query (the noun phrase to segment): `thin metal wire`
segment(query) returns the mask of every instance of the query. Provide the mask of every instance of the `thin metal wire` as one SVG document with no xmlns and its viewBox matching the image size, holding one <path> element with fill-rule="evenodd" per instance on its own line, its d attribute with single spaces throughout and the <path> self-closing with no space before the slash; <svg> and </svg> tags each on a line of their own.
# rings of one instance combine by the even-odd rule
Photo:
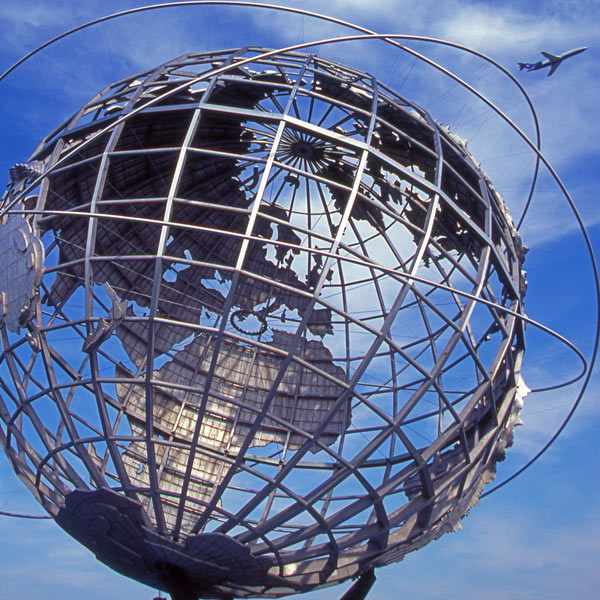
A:
<svg viewBox="0 0 600 600">
<path fill-rule="evenodd" d="M 0 75 L 0 82 L 22 63 L 45 48 L 74 33 L 100 23 L 132 14 L 166 8 L 202 5 L 242 6 L 252 8 L 261 8 L 306 16 L 333 23 L 368 34 L 376 35 L 376 32 L 355 24 L 323 14 L 298 8 L 255 2 L 232 0 L 189 0 L 181 2 L 170 2 L 134 8 L 118 12 L 93 20 L 64 32 L 39 46 L 27 54 Z M 443 40 L 418 36 L 383 36 L 383 40 L 443 71 L 448 75 L 454 76 L 422 55 L 399 44 L 394 40 L 398 38 L 437 43 L 470 53 L 488 62 L 505 74 L 516 85 L 528 104 L 534 123 L 536 134 L 536 147 L 539 151 L 541 142 L 539 123 L 535 109 L 527 93 L 515 77 L 501 65 L 489 57 L 463 45 Z M 537 156 L 528 197 L 517 227 L 519 229 L 527 213 L 532 200 L 539 170 L 539 159 Z M 300 44 L 296 47 L 310 47 Z M 471 89 L 479 97 L 479 93 Z"/>
<path fill-rule="evenodd" d="M 495 111 L 507 121 L 536 153 L 536 169 L 531 192 L 520 220 L 519 225 L 521 224 L 529 206 L 533 192 L 538 166 L 540 161 L 545 165 L 559 185 L 569 204 L 571 209 L 575 215 L 580 229 L 585 240 L 594 273 L 596 292 L 597 306 L 600 293 L 600 288 L 596 263 L 594 256 L 592 247 L 584 225 L 571 198 L 556 174 L 544 158 L 539 150 L 539 136 L 537 145 L 535 145 L 525 136 L 499 111 L 493 107 Z M 213 4 L 243 6 L 255 6 L 305 14 L 312 16 L 322 17 L 299 9 L 290 9 L 287 7 L 276 7 L 272 5 L 268 5 L 245 2 L 183 2 L 179 3 L 171 3 L 140 8 L 111 15 L 71 30 L 60 36 L 41 46 L 14 65 L 0 77 L 0 81 L 26 59 L 51 43 L 60 39 L 71 33 L 82 29 L 93 24 L 134 12 L 140 12 L 143 10 L 153 10 L 159 8 L 165 8 L 173 6 L 182 6 L 192 4 Z M 595 362 L 598 348 L 598 321 L 597 323 L 595 340 L 589 367 L 579 395 L 567 417 L 559 429 L 553 437 L 539 453 L 524 467 L 506 481 L 500 484 L 493 489 L 482 495 L 484 496 L 499 488 L 525 470 L 539 458 L 555 440 L 566 425 L 574 413 L 589 382 L 591 374 L 591 368 Z M 302 44 L 290 47 L 276 52 L 300 49 L 319 44 L 333 43 L 358 39 L 382 39 L 391 40 L 395 38 L 406 39 L 418 39 L 458 47 L 457 45 L 430 38 L 420 38 L 416 36 L 382 35 L 369 35 L 367 36 L 348 36 L 337 38 L 332 38 L 308 44 Z M 553 335 L 562 341 L 567 341 L 557 334 L 542 326 L 543 330 Z M 534 322 L 515 312 L 514 316 L 524 321 L 534 323 Z M 567 342 L 568 346 L 576 351 L 585 364 L 585 359 L 581 353 L 575 349 L 573 345 Z M 474 298 L 479 302 L 486 304 L 493 305 L 494 303 L 484 301 L 482 298 Z M 331 18 L 323 17 L 324 19 L 342 24 L 347 25 L 345 22 L 341 22 Z M 474 90 L 471 90 L 489 105 L 491 104 Z M 502 310 L 508 314 L 513 311 L 509 311 L 503 307 L 495 307 L 499 310 Z M 561 386 L 551 386 L 543 389 L 554 389 L 568 384 L 561 384 Z M 514 80 L 514 78 L 502 68 L 498 66 L 506 74 Z M 450 286 L 444 286 L 437 283 L 433 285 L 441 288 Z M 458 49 L 461 49 L 477 54 L 473 51 L 462 47 Z M 402 49 L 416 55 L 414 52 L 402 47 Z M 493 62 L 482 54 L 481 58 Z M 423 59 L 431 64 L 431 62 L 423 56 Z M 584 371 L 580 378 L 587 372 L 584 366 Z M 356 26 L 348 25 L 356 29 L 361 29 Z M 451 289 L 452 293 L 457 293 L 457 290 Z M 431 282 L 422 281 L 422 283 L 431 284 Z M 537 117 L 535 119 L 537 128 Z M 266 52 L 263 56 L 269 55 Z M 452 77 L 452 74 L 446 73 L 447 74 Z M 453 79 L 458 80 L 454 76 Z M 469 85 L 467 89 L 471 89 Z M 600 309 L 596 312 L 600 313 Z"/>
<path fill-rule="evenodd" d="M 53 519 L 53 517 L 46 515 L 35 515 L 16 513 L 9 512 L 0 510 L 0 516 L 20 518 L 31 519 Z"/>
<path fill-rule="evenodd" d="M 396 39 L 405 39 L 429 42 L 445 45 L 468 52 L 485 60 L 501 71 L 515 83 L 523 94 L 532 111 L 536 130 L 537 142 L 533 143 L 514 122 L 492 103 L 476 90 L 449 71 L 426 57 L 408 48 L 395 44 L 405 51 L 430 64 L 462 85 L 481 99 L 509 124 L 536 154 L 536 164 L 531 190 L 518 226 L 522 224 L 531 201 L 537 178 L 539 164 L 541 160 L 560 187 L 574 213 L 586 244 L 592 265 L 596 286 L 597 316 L 595 340 L 589 367 L 590 371 L 595 363 L 600 339 L 600 288 L 598 271 L 594 254 L 586 229 L 567 190 L 540 151 L 539 126 L 536 113 L 530 99 L 518 81 L 500 64 L 483 54 L 461 45 L 446 41 L 428 37 L 396 34 L 372 34 L 361 36 L 344 36 L 294 45 L 274 51 L 263 53 L 259 58 L 316 46 L 349 41 L 375 39 L 392 42 Z M 29 53 L 0 76 L 0 81 L 22 62 L 47 46 L 75 32 L 103 21 L 133 13 L 189 4 L 215 4 L 253 6 L 303 14 L 349 26 L 354 29 L 365 31 L 365 29 L 339 20 L 300 9 L 235 1 L 214 1 L 192 0 L 187 2 L 156 5 L 132 9 L 95 20 L 61 34 Z M 562 383 L 532 390 L 532 392 L 548 391 L 570 385 L 584 376 L 585 371 L 580 375 Z M 574 403 L 576 409 L 590 380 L 588 376 L 580 393 Z M 559 434 L 570 420 L 573 413 L 570 412 L 559 429 Z M 34 188 L 42 178 L 41 175 L 23 194 Z M 103 134 L 121 121 L 118 121 L 97 134 Z M 540 457 L 536 455 L 528 465 L 532 464 Z M 547 444 L 551 444 L 557 438 L 553 436 Z M 195 81 L 203 80 L 201 75 Z M 148 104 L 155 103 L 149 100 Z"/>
<path fill-rule="evenodd" d="M 310 46 L 318 44 L 334 43 L 337 42 L 358 39 L 370 39 L 374 37 L 381 38 L 390 38 L 395 37 L 404 38 L 407 36 L 396 36 L 389 34 L 384 35 L 376 36 L 346 36 L 341 38 L 337 38 L 319 41 L 290 47 L 283 50 L 284 51 L 300 49 Z M 549 386 L 546 388 L 541 388 L 535 391 L 543 391 L 551 389 L 556 389 L 563 386 L 568 385 L 579 379 L 584 375 L 586 370 L 585 361 L 584 361 L 583 373 L 565 383 L 558 384 L 553 386 Z M 543 160 L 545 165 L 550 169 L 549 165 L 542 155 L 538 152 L 539 157 Z M 546 331 L 546 332 L 551 333 L 549 329 L 536 323 L 535 325 Z M 561 432 L 564 427 L 572 415 L 573 410 L 568 416 L 565 423 L 562 425 Z M 277 53 L 282 51 L 280 50 L 276 51 L 273 51 L 269 53 L 265 53 L 262 55 L 274 55 L 277 51 Z M 118 122 L 103 130 L 102 134 L 103 132 L 111 129 L 116 126 Z M 528 142 L 532 149 L 537 150 L 530 141 L 526 139 L 525 141 Z M 532 461 L 530 461 L 529 465 L 533 463 L 540 456 L 536 456 Z M 564 342 L 565 340 L 560 336 L 556 335 L 557 339 L 559 339 Z M 564 193 L 567 193 L 562 184 L 560 184 L 562 189 Z M 517 130 L 521 137 L 525 137 L 521 132 Z M 548 443 L 551 444 L 557 436 L 556 436 Z M 575 349 L 572 345 L 568 344 L 571 349 Z M 552 171 L 553 176 L 557 178 L 556 174 Z M 534 321 L 527 321 L 534 325 Z M 499 487 L 504 484 L 499 484 L 495 489 Z M 583 360 L 582 354 L 578 353 L 582 359 Z M 85 143 L 91 142 L 92 138 Z M 573 209 L 572 202 L 568 196 Z M 598 342 L 596 339 L 596 349 Z M 592 245 L 589 245 L 590 250 Z M 36 184 L 32 184 L 33 187 Z M 442 285 L 437 287 L 443 287 Z M 544 450 L 547 449 L 547 445 Z M 77 149 L 78 151 L 81 147 Z"/>
</svg>

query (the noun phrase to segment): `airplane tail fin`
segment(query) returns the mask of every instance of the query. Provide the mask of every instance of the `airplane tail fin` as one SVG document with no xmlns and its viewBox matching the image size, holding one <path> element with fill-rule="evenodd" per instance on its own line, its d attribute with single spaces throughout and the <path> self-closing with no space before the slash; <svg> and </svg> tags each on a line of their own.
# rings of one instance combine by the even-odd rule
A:
<svg viewBox="0 0 600 600">
<path fill-rule="evenodd" d="M 521 71 L 525 69 L 530 67 L 531 66 L 527 63 L 523 63 L 519 62 L 518 64 L 520 72 Z"/>
</svg>

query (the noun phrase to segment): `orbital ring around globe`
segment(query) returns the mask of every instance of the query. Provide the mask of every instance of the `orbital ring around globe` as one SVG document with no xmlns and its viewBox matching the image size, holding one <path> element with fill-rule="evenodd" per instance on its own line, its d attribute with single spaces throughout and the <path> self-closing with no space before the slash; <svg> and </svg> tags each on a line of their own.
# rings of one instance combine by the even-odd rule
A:
<svg viewBox="0 0 600 600">
<path fill-rule="evenodd" d="M 518 235 L 486 177 L 478 175 L 481 198 L 497 209 L 486 230 L 511 255 L 506 265 L 482 241 L 484 220 L 461 182 L 477 173 L 461 143 L 432 123 L 429 114 L 366 75 L 340 64 L 295 52 L 311 46 L 359 39 L 408 38 L 368 34 L 301 44 L 240 59 L 230 52 L 194 54 L 194 58 L 231 63 L 176 85 L 159 75 L 153 84 L 133 81 L 122 97 L 153 94 L 153 98 L 116 119 L 120 106 L 102 106 L 113 123 L 84 139 L 63 135 L 52 159 L 41 177 L 30 164 L 7 212 L 19 251 L 41 254 L 35 234 L 21 214 L 32 214 L 57 240 L 45 250 L 62 254 L 45 288 L 45 304 L 55 312 L 39 336 L 34 323 L 43 321 L 40 304 L 27 300 L 28 315 L 12 327 L 31 326 L 29 339 L 11 342 L 2 326 L 3 357 L 15 382 L 33 378 L 34 372 L 13 356 L 29 342 L 35 357 L 42 356 L 63 421 L 51 435 L 34 413 L 46 389 L 41 382 L 35 394 L 16 389 L 12 425 L 27 417 L 50 451 L 38 459 L 17 425 L 5 438 L 15 465 L 24 468 L 20 452 L 37 461 L 33 483 L 45 507 L 64 528 L 110 566 L 149 585 L 162 584 L 176 597 L 276 596 L 328 586 L 397 560 L 454 527 L 480 494 L 510 441 L 523 393 L 520 382 L 522 323 L 539 325 L 522 315 L 522 290 L 506 288 L 521 277 Z M 121 151 L 133 158 L 151 128 L 166 128 L 149 110 L 176 98 L 185 104 L 193 91 L 219 97 L 212 123 L 200 120 L 206 104 L 197 104 L 193 118 L 207 149 L 184 184 L 202 190 L 182 215 L 176 192 L 164 193 L 165 217 L 155 218 L 148 193 L 143 215 L 133 213 L 109 191 L 122 187 L 132 164 L 107 165 Z M 327 133 L 290 118 L 259 117 L 238 101 L 258 107 L 273 90 L 286 89 L 299 112 L 305 77 L 317 98 L 334 99 L 344 122 L 354 119 L 353 131 Z M 456 400 L 446 386 L 463 359 L 451 353 L 460 340 L 475 363 L 495 364 L 493 377 Z M 382 311 L 368 322 L 355 318 L 345 301 L 359 302 L 352 292 L 338 305 L 321 291 L 365 286 L 369 281 Z M 402 222 L 417 249 L 405 259 L 386 241 L 395 263 L 413 266 L 401 272 L 369 257 L 379 240 L 398 233 Z M 407 127 L 415 139 L 429 135 L 444 150 L 445 183 L 426 155 L 405 146 L 385 120 Z M 392 337 L 408 332 L 419 311 L 433 340 L 448 331 L 451 341 L 432 351 L 439 373 L 421 349 Z M 83 366 L 72 370 L 48 341 L 56 331 L 81 326 Z M 374 342 L 358 366 L 348 348 L 339 354 L 326 343 L 341 324 L 354 340 L 357 327 Z M 115 146 L 102 149 L 105 180 L 92 179 L 68 161 L 104 138 Z M 145 239 L 137 240 L 134 254 L 101 249 L 123 249 L 122 227 L 142 222 L 159 246 L 155 256 L 143 252 Z M 327 195 L 328 210 L 291 209 L 302 176 Z M 231 206 L 217 209 L 206 188 L 206 173 L 228 164 L 236 183 L 219 183 Z M 100 415 L 98 427 L 77 422 L 77 388 L 95 394 Z M 400 404 L 399 391 L 417 395 L 424 382 L 439 399 L 439 412 Z M 46 213 L 18 204 L 44 178 L 51 181 Z M 264 198 L 272 166 L 284 165 L 285 193 L 273 203 Z M 79 189 L 95 187 L 91 211 L 77 210 L 67 174 L 77 174 Z M 438 440 L 428 448 L 415 442 L 422 422 L 438 416 Z M 463 298 L 458 316 L 442 313 L 432 300 L 439 291 Z M 218 306 L 223 318 L 212 325 L 173 316 L 181 307 L 203 318 Z M 263 174 L 231 165 L 253 145 Z M 517 130 L 558 182 L 578 218 L 596 274 L 592 248 L 570 197 L 537 148 Z M 85 286 L 86 311 L 77 317 L 69 301 L 78 280 Z M 128 354 L 127 365 L 102 353 L 102 346 L 118 338 Z M 354 138 L 374 140 L 398 158 L 394 165 Z M 476 281 L 491 269 L 501 282 L 482 280 L 473 293 L 459 287 L 462 277 Z M 391 330 L 409 292 L 404 329 Z M 494 321 L 481 330 L 478 309 L 487 306 Z M 366 447 L 351 458 L 347 448 L 356 444 L 356 432 Z M 503 339 L 495 356 L 484 344 L 500 335 Z M 113 364 L 113 376 L 100 375 L 98 360 Z M 223 219 L 240 218 L 242 223 L 224 234 Z M 401 160 L 413 161 L 422 173 L 405 173 Z M 365 409 L 383 425 L 361 425 Z M 185 278 L 193 273 L 199 281 L 193 298 Z M 187 231 L 215 242 L 199 248 Z M 53 377 L 54 365 L 68 372 L 70 382 Z M 543 325 L 542 329 L 568 345 L 586 363 L 581 352 Z M 597 349 L 596 343 L 580 396 L 587 385 Z M 148 169 L 164 169 L 163 157 L 148 163 Z M 114 234 L 102 230 L 101 220 L 111 218 Z M 389 374 L 381 379 L 381 364 L 391 357 Z M 252 189 L 256 201 L 245 207 L 244 194 Z M 90 483 L 86 483 L 76 459 L 83 461 Z M 460 216 L 468 205 L 474 224 Z M 209 246 L 226 258 L 213 261 Z M 306 482 L 287 477 L 297 469 Z M 328 473 L 321 484 L 311 471 Z M 394 406 L 378 402 L 386 393 Z M 348 486 L 353 477 L 363 491 Z M 388 297 L 388 284 L 400 293 Z M 393 181 L 406 175 L 410 185 Z M 383 339 L 390 350 L 378 353 Z M 373 364 L 372 379 L 362 377 Z M 456 191 L 455 202 L 443 189 Z M 180 269 L 169 269 L 174 256 Z M 153 356 L 169 357 L 156 365 Z M 254 477 L 256 491 L 245 478 Z"/>
<path fill-rule="evenodd" d="M 528 211 L 536 184 L 539 170 L 540 158 L 540 130 L 537 114 L 529 96 L 516 78 L 500 64 L 486 55 L 466 46 L 449 41 L 424 36 L 404 35 L 379 36 L 376 32 L 350 22 L 323 14 L 299 8 L 241 0 L 186 0 L 182 2 L 170 2 L 134 8 L 114 13 L 87 22 L 50 39 L 25 55 L 0 75 L 0 82 L 23 63 L 45 48 L 79 31 L 107 21 L 139 13 L 175 7 L 198 6 L 231 6 L 264 9 L 305 16 L 343 26 L 372 36 L 416 57 L 457 82 L 483 101 L 499 115 L 526 141 L 526 136 L 516 128 L 515 124 L 480 92 L 434 61 L 415 51 L 400 44 L 397 39 L 429 42 L 449 47 L 466 52 L 489 63 L 504 74 L 519 90 L 528 105 L 534 124 L 536 141 L 535 146 L 536 154 L 534 170 L 529 193 L 517 225 L 519 229 Z"/>
<path fill-rule="evenodd" d="M 589 364 L 581 352 L 565 338 L 542 324 L 523 315 L 519 315 L 523 321 L 547 333 L 574 351 L 582 362 L 582 371 L 577 375 L 563 382 L 542 388 L 530 389 L 528 393 L 544 392 L 569 386 L 591 373 L 600 340 L 600 286 L 595 257 L 585 226 L 569 193 L 550 164 L 541 152 L 539 123 L 536 112 L 528 95 L 516 78 L 501 65 L 486 55 L 460 44 L 435 38 L 405 34 L 379 34 L 370 32 L 362 35 L 343 36 L 301 43 L 278 49 L 263 52 L 260 56 L 241 60 L 239 64 L 285 52 L 305 49 L 317 46 L 363 40 L 377 40 L 389 43 L 423 61 L 452 79 L 485 103 L 511 127 L 536 155 L 536 161 L 530 191 L 517 225 L 517 230 L 526 216 L 530 206 L 538 175 L 539 163 L 543 163 L 559 187 L 577 221 L 579 229 L 583 235 L 596 278 L 596 294 L 598 307 L 596 331 L 596 339 Z M 500 109 L 481 93 L 453 73 L 429 58 L 412 49 L 400 45 L 396 40 L 409 40 L 439 44 L 467 52 L 491 64 L 509 78 L 518 88 L 531 110 L 537 139 L 535 143 Z M 0 75 L 0 82 L 20 65 L 46 47 L 82 29 L 113 19 L 150 10 L 175 7 L 211 5 L 229 5 L 256 8 L 265 8 L 298 14 L 328 21 L 362 31 L 370 31 L 360 26 L 325 15 L 297 8 L 234 0 L 187 0 L 183 2 L 173 2 L 130 9 L 95 19 L 53 38 L 30 52 Z M 17 202 L 38 185 L 44 175 L 38 175 L 13 202 Z M 130 116 L 129 113 L 96 134 L 98 135 L 108 132 Z M 133 110 L 132 115 L 158 102 L 158 97 Z M 220 70 L 216 70 L 192 80 L 195 84 Z M 9 204 L 1 208 L 0 213 L 11 208 Z M 177 90 L 169 90 L 165 95 L 175 94 Z M 224 72 L 233 67 L 225 66 L 220 68 Z M 511 312 L 496 304 L 496 309 Z M 60 162 L 51 167 L 52 171 L 60 166 Z M 588 382 L 579 393 L 582 397 Z M 491 304 L 483 299 L 478 299 L 485 304 Z M 182 90 L 190 82 L 181 85 Z M 61 161 L 69 158 L 68 153 Z M 428 281 L 415 278 L 423 283 Z"/>
</svg>

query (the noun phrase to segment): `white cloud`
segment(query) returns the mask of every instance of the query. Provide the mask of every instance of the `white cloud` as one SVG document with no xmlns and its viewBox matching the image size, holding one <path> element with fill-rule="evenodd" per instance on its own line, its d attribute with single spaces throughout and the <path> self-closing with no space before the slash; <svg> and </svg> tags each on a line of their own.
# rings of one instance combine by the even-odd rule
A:
<svg viewBox="0 0 600 600">
<path fill-rule="evenodd" d="M 53 10 L 49 10 L 48 5 L 42 2 L 30 2 L 26 3 L 6 3 L 0 6 L 0 18 L 11 23 L 12 27 L 42 27 L 46 28 L 49 26 L 58 25 L 63 22 L 66 16 L 66 9 L 55 6 Z"/>
<path fill-rule="evenodd" d="M 437 600 L 442 596 L 453 600 L 464 597 L 476 600 L 561 600 L 572 597 L 588 600 L 596 599 L 599 584 L 596 565 L 600 557 L 597 541 L 600 530 L 597 509 L 588 510 L 575 517 L 549 518 L 543 503 L 545 495 L 541 490 L 537 497 L 539 504 L 528 505 L 523 511 L 521 505 L 511 506 L 507 498 L 485 499 L 480 506 L 474 507 L 470 516 L 463 520 L 464 529 L 456 534 L 448 534 L 419 551 L 407 556 L 402 563 L 377 571 L 378 580 L 369 597 L 373 600 L 392 600 L 399 597 Z M 578 494 L 571 501 L 576 512 L 584 497 Z"/>
</svg>

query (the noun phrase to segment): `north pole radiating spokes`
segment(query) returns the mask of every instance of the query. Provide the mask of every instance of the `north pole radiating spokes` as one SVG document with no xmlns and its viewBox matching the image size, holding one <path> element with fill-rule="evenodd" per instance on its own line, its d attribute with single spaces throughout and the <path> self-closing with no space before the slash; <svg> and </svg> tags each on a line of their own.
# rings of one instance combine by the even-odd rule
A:
<svg viewBox="0 0 600 600">
<path fill-rule="evenodd" d="M 1 332 L 4 351 L 0 365 L 9 456 L 61 525 L 119 571 L 175 594 L 277 595 L 330 584 L 400 558 L 455 525 L 488 480 L 510 437 L 523 392 L 519 376 L 523 337 L 521 243 L 501 201 L 459 141 L 438 127 L 426 112 L 367 75 L 325 59 L 292 52 L 315 42 L 280 51 L 245 50 L 187 55 L 107 88 L 32 155 L 31 178 L 13 182 L 2 208 L 8 219 L 30 214 L 43 235 L 47 256 L 40 292 L 22 311 L 27 337 Z M 97 517 L 139 542 L 124 546 L 113 533 L 95 538 L 86 524 Z M 38 205 L 20 204 L 38 183 L 36 165 L 44 165 Z M 367 34 L 322 42 L 381 38 L 409 52 L 390 37 Z M 451 73 L 417 55 L 469 88 Z"/>
<path fill-rule="evenodd" d="M 106 89 L 34 153 L 47 178 L 33 211 L 48 252 L 40 295 L 26 324 L 34 343 L 5 338 L 7 374 L 21 393 L 12 398 L 11 434 L 16 441 L 34 423 L 31 449 L 19 442 L 11 451 L 24 457 L 23 476 L 44 490 L 42 500 L 64 528 L 124 574 L 174 590 L 173 573 L 183 569 L 190 586 L 242 596 L 282 594 L 340 581 L 370 566 L 392 562 L 457 521 L 492 475 L 494 463 L 507 442 L 515 412 L 522 347 L 520 241 L 496 194 L 464 149 L 424 111 L 365 74 L 313 55 L 244 50 L 187 55 Z M 139 531 L 139 545 L 124 544 L 111 533 L 99 537 L 82 525 L 96 515 L 111 524 L 114 531 Z M 211 575 L 194 558 L 220 565 Z M 63 337 L 77 335 L 82 353 Z M 168 552 L 168 565 L 155 553 L 158 546 Z M 6 197 L 7 204 L 18 202 L 16 188 Z M 192 563 L 173 558 L 176 549 Z"/>
</svg>

